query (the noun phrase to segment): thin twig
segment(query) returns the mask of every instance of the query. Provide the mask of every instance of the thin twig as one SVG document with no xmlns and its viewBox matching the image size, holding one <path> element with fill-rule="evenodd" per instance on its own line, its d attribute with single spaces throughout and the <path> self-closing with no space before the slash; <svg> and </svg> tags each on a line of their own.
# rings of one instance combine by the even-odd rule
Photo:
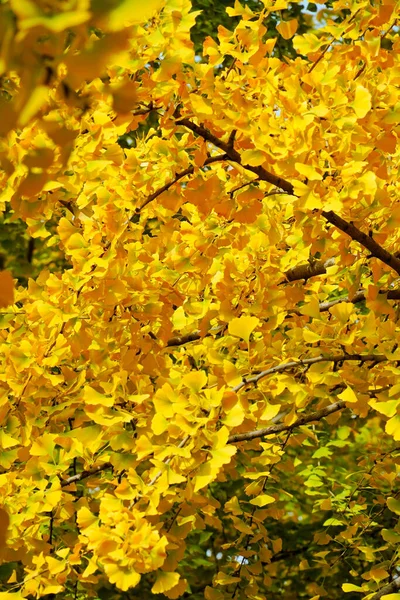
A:
<svg viewBox="0 0 400 600">
<path fill-rule="evenodd" d="M 345 361 L 371 362 L 378 363 L 386 361 L 389 359 L 384 355 L 362 354 L 340 354 L 342 355 L 319 356 L 300 360 L 288 361 L 290 362 L 280 364 L 265 370 L 251 377 L 246 378 L 231 390 L 236 393 L 249 384 L 255 384 L 266 376 L 276 373 L 280 373 L 292 368 L 311 365 L 322 362 L 332 362 L 336 364 Z"/>
<path fill-rule="evenodd" d="M 65 480 L 60 481 L 61 487 L 68 486 L 73 483 L 80 481 L 89 477 L 97 474 L 105 470 L 113 468 L 113 465 L 108 462 L 89 470 L 85 470 L 75 475 L 70 476 Z"/>
<path fill-rule="evenodd" d="M 320 420 L 325 417 L 330 415 L 346 407 L 346 403 L 343 401 L 339 401 L 322 409 L 300 417 L 291 425 L 280 424 L 272 425 L 262 429 L 231 435 L 228 439 L 228 443 L 232 444 L 244 441 L 247 441 L 286 431 L 290 431 L 298 427 L 311 422 Z"/>
<path fill-rule="evenodd" d="M 148 196 L 141 206 L 136 208 L 135 211 L 136 214 L 140 213 L 142 209 L 160 195 L 166 191 L 181 179 L 186 176 L 194 173 L 195 166 L 191 166 L 175 175 L 174 179 L 164 185 Z M 204 166 L 217 162 L 227 160 L 228 156 L 224 154 L 222 155 L 210 157 L 206 159 L 203 165 Z"/>
</svg>

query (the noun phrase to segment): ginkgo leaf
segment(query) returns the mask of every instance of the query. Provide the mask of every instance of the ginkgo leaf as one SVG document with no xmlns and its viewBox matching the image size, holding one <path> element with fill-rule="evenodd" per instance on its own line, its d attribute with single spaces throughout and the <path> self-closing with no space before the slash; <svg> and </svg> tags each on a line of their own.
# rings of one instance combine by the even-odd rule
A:
<svg viewBox="0 0 400 600">
<path fill-rule="evenodd" d="M 250 336 L 252 332 L 258 325 L 259 321 L 256 317 L 246 316 L 241 317 L 232 319 L 229 324 L 228 329 L 229 333 L 246 341 L 249 342 Z"/>
<path fill-rule="evenodd" d="M 359 586 L 353 584 L 349 584 L 345 583 L 346 584 L 342 584 L 342 590 L 347 593 L 354 591 L 357 592 L 364 592 L 363 588 Z"/>
<path fill-rule="evenodd" d="M 337 397 L 344 401 L 350 403 L 354 403 L 358 402 L 358 399 L 355 393 L 351 387 L 347 386 L 344 391 L 337 395 L 339 396 Z"/>
<path fill-rule="evenodd" d="M 397 409 L 400 404 L 400 400 L 389 400 L 385 402 L 380 402 L 375 399 L 371 399 L 368 403 L 373 408 L 382 414 L 390 418 L 396 415 Z"/>
<path fill-rule="evenodd" d="M 386 423 L 385 429 L 386 433 L 393 436 L 394 440 L 399 441 L 400 439 L 400 415 L 398 414 L 394 416 Z"/>
<path fill-rule="evenodd" d="M 397 499 L 393 497 L 389 497 L 387 500 L 387 505 L 389 509 L 393 512 L 398 515 L 400 515 L 400 500 Z"/>
<path fill-rule="evenodd" d="M 277 500 L 273 497 L 266 494 L 262 494 L 254 498 L 248 502 L 250 502 L 250 504 L 260 507 L 270 504 L 276 501 Z"/>
<path fill-rule="evenodd" d="M 310 180 L 322 180 L 322 175 L 315 170 L 311 165 L 304 164 L 296 162 L 295 167 L 298 172 L 306 177 Z"/>
<path fill-rule="evenodd" d="M 347 302 L 341 302 L 329 308 L 329 312 L 339 321 L 343 324 L 347 323 L 350 317 L 354 312 L 354 304 Z"/>
<path fill-rule="evenodd" d="M 253 150 L 245 150 L 242 154 L 242 160 L 243 164 L 246 164 L 252 166 L 257 166 L 261 165 L 265 162 L 265 158 L 266 158 L 263 152 L 259 150 L 255 149 Z"/>
<path fill-rule="evenodd" d="M 297 19 L 292 19 L 288 21 L 282 21 L 278 24 L 276 28 L 283 38 L 287 40 L 288 39 L 292 38 L 293 36 L 296 32 L 298 28 L 298 23 Z"/>
<path fill-rule="evenodd" d="M 153 418 L 151 424 L 152 430 L 155 435 L 160 435 L 165 432 L 168 428 L 169 424 L 168 420 L 161 413 L 157 413 Z"/>
<path fill-rule="evenodd" d="M 219 571 L 216 576 L 214 580 L 214 583 L 220 585 L 228 585 L 239 582 L 241 578 L 230 575 L 229 575 L 221 571 Z"/>
<path fill-rule="evenodd" d="M 180 577 L 179 573 L 171 572 L 159 571 L 157 574 L 157 578 L 152 588 L 151 589 L 152 593 L 156 594 L 163 593 L 169 590 L 178 584 Z"/>
<path fill-rule="evenodd" d="M 388 542 L 396 544 L 400 543 L 400 534 L 393 530 L 383 529 L 382 528 L 381 534 L 384 540 Z"/>
<path fill-rule="evenodd" d="M 110 582 L 111 583 L 115 584 L 117 588 L 123 591 L 126 591 L 131 588 L 136 587 L 142 577 L 139 573 L 135 572 L 133 568 L 128 569 L 121 567 L 116 563 L 109 563 L 105 562 L 104 569 L 107 575 Z"/>
<path fill-rule="evenodd" d="M 196 94 L 192 94 L 190 99 L 192 107 L 196 114 L 212 115 L 213 111 L 211 104 L 202 97 Z"/>
<path fill-rule="evenodd" d="M 106 395 L 102 394 L 87 384 L 84 388 L 82 396 L 83 401 L 87 404 L 91 404 L 96 406 L 98 405 L 102 406 L 109 407 L 113 406 L 114 402 L 114 397 L 107 397 Z"/>
<path fill-rule="evenodd" d="M 187 386 L 193 393 L 197 393 L 206 385 L 207 381 L 207 377 L 204 371 L 199 371 L 195 372 L 192 372 L 185 375 L 182 380 L 183 385 Z"/>
<path fill-rule="evenodd" d="M 241 403 L 237 402 L 227 413 L 223 420 L 224 425 L 230 428 L 236 427 L 240 425 L 243 421 L 245 417 L 245 411 Z"/>
<path fill-rule="evenodd" d="M 274 405 L 267 402 L 266 401 L 266 405 L 259 420 L 268 421 L 274 418 L 279 412 L 281 408 L 279 404 Z"/>
<path fill-rule="evenodd" d="M 358 118 L 364 118 L 371 109 L 372 105 L 371 100 L 371 94 L 368 89 L 361 85 L 357 85 L 353 105 L 354 110 Z"/>
<path fill-rule="evenodd" d="M 331 518 L 324 521 L 323 525 L 324 527 L 335 526 L 342 526 L 343 524 L 343 522 L 338 519 L 334 518 Z"/>
</svg>

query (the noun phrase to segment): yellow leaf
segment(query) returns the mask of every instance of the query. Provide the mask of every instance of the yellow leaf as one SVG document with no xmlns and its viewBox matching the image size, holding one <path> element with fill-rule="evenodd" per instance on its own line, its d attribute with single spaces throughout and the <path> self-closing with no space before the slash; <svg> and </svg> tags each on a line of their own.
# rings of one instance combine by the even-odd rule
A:
<svg viewBox="0 0 400 600">
<path fill-rule="evenodd" d="M 229 585 L 233 583 L 236 583 L 240 581 L 240 578 L 229 575 L 221 571 L 219 571 L 214 580 L 214 583 L 218 585 Z"/>
<path fill-rule="evenodd" d="M 379 401 L 375 399 L 371 399 L 368 403 L 370 406 L 379 412 L 390 418 L 397 414 L 397 408 L 400 404 L 400 400 L 391 400 L 383 402 L 379 402 Z"/>
<path fill-rule="evenodd" d="M 232 457 L 236 452 L 237 448 L 233 446 L 227 446 L 211 452 L 212 458 L 208 461 L 200 466 L 196 475 L 194 490 L 196 492 L 207 485 L 217 477 L 220 468 L 225 464 L 229 463 Z"/>
<path fill-rule="evenodd" d="M 381 568 L 374 568 L 373 570 L 372 568 L 368 575 L 373 579 L 378 582 L 388 577 L 390 575 L 389 574 L 385 569 Z"/>
<path fill-rule="evenodd" d="M 223 365 L 224 379 L 227 384 L 232 387 L 238 385 L 242 381 L 242 377 L 238 371 L 237 367 L 232 363 L 224 358 Z"/>
<path fill-rule="evenodd" d="M 249 149 L 244 151 L 241 155 L 242 159 L 242 165 L 258 166 L 262 165 L 265 161 L 266 157 L 262 151 L 257 149 L 252 149 L 254 150 Z"/>
<path fill-rule="evenodd" d="M 182 383 L 187 387 L 194 393 L 198 393 L 207 383 L 207 376 L 205 372 L 201 370 L 202 371 L 194 371 L 187 374 L 182 378 Z"/>
<path fill-rule="evenodd" d="M 362 592 L 364 591 L 362 587 L 351 584 L 344 583 L 346 584 L 342 584 L 342 587 L 343 591 L 347 593 L 350 592 L 354 591 L 358 592 Z"/>
<path fill-rule="evenodd" d="M 308 343 L 313 343 L 317 342 L 321 340 L 321 336 L 313 331 L 309 330 L 306 326 L 303 331 L 303 336 L 304 340 Z"/>
<path fill-rule="evenodd" d="M 112 407 L 114 403 L 114 398 L 110 396 L 110 398 L 99 392 L 87 384 L 84 388 L 82 398 L 85 403 L 91 405 L 99 405 L 107 407 Z"/>
<path fill-rule="evenodd" d="M 223 420 L 224 425 L 230 428 L 236 427 L 240 425 L 244 420 L 245 416 L 245 412 L 243 407 L 241 403 L 237 402 L 227 413 L 226 417 Z"/>
<path fill-rule="evenodd" d="M 115 563 L 110 563 L 104 562 L 104 570 L 110 582 L 115 584 L 117 588 L 123 591 L 127 591 L 128 589 L 136 586 L 139 582 L 142 576 L 136 572 L 132 569 L 121 567 Z"/>
<path fill-rule="evenodd" d="M 228 330 L 230 334 L 243 339 L 248 342 L 252 331 L 256 328 L 259 323 L 259 321 L 256 317 L 246 316 L 241 317 L 232 319 L 233 320 L 229 323 Z"/>
<path fill-rule="evenodd" d="M 3 270 L 5 271 L 0 271 L 0 308 L 5 308 L 10 305 L 14 304 L 14 283 L 11 274 L 8 270 Z"/>
<path fill-rule="evenodd" d="M 308 316 L 318 319 L 320 318 L 320 311 L 318 298 L 315 296 L 311 296 L 311 297 L 307 303 L 303 305 L 300 309 L 300 312 L 305 315 Z"/>
<path fill-rule="evenodd" d="M 191 94 L 190 99 L 191 104 L 194 112 L 197 114 L 212 115 L 213 111 L 210 101 L 205 99 L 201 96 L 197 94 Z"/>
<path fill-rule="evenodd" d="M 326 43 L 324 36 L 317 37 L 314 33 L 309 33 L 301 35 L 297 35 L 293 41 L 293 45 L 296 51 L 300 53 L 305 55 L 316 52 Z"/>
<path fill-rule="evenodd" d="M 226 426 L 222 426 L 219 430 L 214 433 L 213 438 L 213 449 L 215 450 L 226 446 L 229 435 L 229 431 L 227 427 Z"/>
<path fill-rule="evenodd" d="M 315 170 L 312 166 L 301 163 L 296 162 L 295 165 L 296 170 L 302 175 L 306 177 L 310 180 L 322 180 L 322 175 Z"/>
<path fill-rule="evenodd" d="M 298 23 L 297 19 L 292 19 L 288 21 L 282 21 L 278 24 L 276 28 L 283 38 L 287 40 L 288 39 L 292 38 L 293 36 L 296 32 L 298 28 Z"/>
<path fill-rule="evenodd" d="M 146 0 L 144 3 L 143 0 L 123 0 L 118 6 L 109 12 L 107 10 L 103 22 L 98 24 L 100 25 L 104 23 L 104 25 L 108 31 L 119 31 L 131 25 L 144 23 L 154 16 L 155 13 L 160 10 L 165 3 L 165 0 Z"/>
<path fill-rule="evenodd" d="M 382 528 L 381 534 L 384 540 L 390 543 L 396 544 L 400 543 L 400 534 L 393 530 L 383 529 Z"/>
<path fill-rule="evenodd" d="M 173 587 L 178 584 L 180 577 L 179 573 L 159 571 L 157 575 L 157 578 L 151 590 L 152 594 L 158 594 L 163 593 L 169 590 Z"/>
<path fill-rule="evenodd" d="M 341 302 L 329 308 L 329 312 L 340 321 L 343 325 L 347 323 L 351 314 L 355 311 L 354 305 L 350 302 Z"/>
<path fill-rule="evenodd" d="M 276 501 L 277 500 L 273 497 L 265 494 L 256 497 L 251 500 L 250 499 L 250 504 L 260 507 L 270 504 Z"/>
<path fill-rule="evenodd" d="M 211 451 L 212 458 L 210 462 L 211 462 L 212 466 L 218 469 L 224 465 L 229 463 L 233 455 L 235 455 L 237 451 L 236 447 L 232 445 L 228 445 L 223 448 L 219 448 Z"/>
<path fill-rule="evenodd" d="M 386 433 L 387 433 L 393 437 L 395 441 L 400 441 L 400 415 L 396 415 L 387 422 L 385 428 Z"/>
<path fill-rule="evenodd" d="M 355 98 L 352 106 L 358 118 L 364 118 L 371 109 L 372 104 L 371 103 L 371 95 L 368 89 L 361 85 L 356 86 Z"/>
<path fill-rule="evenodd" d="M 168 422 L 164 415 L 160 413 L 156 413 L 153 418 L 152 421 L 151 426 L 152 430 L 155 435 L 160 435 L 165 432 L 168 428 L 169 423 Z"/>
<path fill-rule="evenodd" d="M 77 521 L 79 525 L 80 529 L 84 530 L 94 526 L 98 523 L 98 518 L 89 511 L 89 509 L 84 506 L 77 511 Z"/>
<path fill-rule="evenodd" d="M 273 405 L 267 402 L 264 410 L 259 419 L 263 421 L 268 421 L 272 419 L 278 414 L 280 410 L 280 406 L 279 404 Z"/>
<path fill-rule="evenodd" d="M 339 394 L 338 393 L 338 398 L 346 402 L 351 403 L 355 403 L 359 400 L 358 399 L 352 388 L 351 388 L 347 386 L 345 390 Z"/>
</svg>

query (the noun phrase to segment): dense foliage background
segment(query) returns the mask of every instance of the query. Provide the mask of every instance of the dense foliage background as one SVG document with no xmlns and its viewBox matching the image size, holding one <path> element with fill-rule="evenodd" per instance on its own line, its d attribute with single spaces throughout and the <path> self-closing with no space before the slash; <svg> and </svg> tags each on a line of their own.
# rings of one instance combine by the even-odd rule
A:
<svg viewBox="0 0 400 600">
<path fill-rule="evenodd" d="M 285 1 L 129 0 L 7 0 L 0 3 L 0 181 L 0 306 L 0 600 L 55 597 L 125 600 L 150 596 L 214 600 L 239 599 L 399 598 L 400 487 L 399 284 L 399 5 L 392 0 L 299 4 Z"/>
</svg>

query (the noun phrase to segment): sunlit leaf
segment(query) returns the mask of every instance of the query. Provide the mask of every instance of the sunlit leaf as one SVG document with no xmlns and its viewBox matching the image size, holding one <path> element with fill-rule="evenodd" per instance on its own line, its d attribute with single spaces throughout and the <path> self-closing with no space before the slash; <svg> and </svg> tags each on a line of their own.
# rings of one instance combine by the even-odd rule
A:
<svg viewBox="0 0 400 600">
<path fill-rule="evenodd" d="M 249 343 L 250 336 L 252 332 L 259 324 L 259 320 L 255 317 L 245 316 L 241 316 L 243 317 L 233 319 L 229 324 L 228 330 L 230 334 L 243 339 Z"/>
</svg>

